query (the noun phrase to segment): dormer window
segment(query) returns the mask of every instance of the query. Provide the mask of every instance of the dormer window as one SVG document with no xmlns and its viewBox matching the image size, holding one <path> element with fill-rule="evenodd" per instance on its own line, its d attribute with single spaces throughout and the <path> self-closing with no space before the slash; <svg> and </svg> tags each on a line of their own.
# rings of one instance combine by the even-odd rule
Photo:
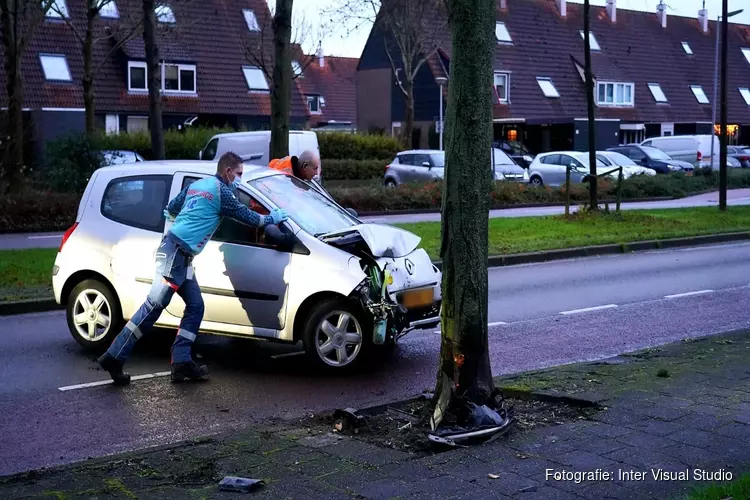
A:
<svg viewBox="0 0 750 500">
<path fill-rule="evenodd" d="M 72 81 L 71 75 L 67 63 L 65 55 L 61 54 L 40 54 L 40 59 L 45 78 L 48 81 L 68 82 Z"/>
<path fill-rule="evenodd" d="M 693 52 L 688 42 L 684 41 L 681 44 L 686 54 L 691 55 L 693 55 Z"/>
<path fill-rule="evenodd" d="M 702 104 L 709 104 L 709 100 L 706 95 L 704 91 L 700 85 L 691 85 L 691 89 L 698 102 Z"/>
<path fill-rule="evenodd" d="M 258 23 L 257 18 L 253 10 L 247 9 L 243 9 L 243 13 L 246 23 L 248 27 L 249 31 L 254 32 L 261 31 Z"/>
<path fill-rule="evenodd" d="M 590 31 L 589 34 L 590 47 L 592 51 L 600 51 L 600 47 L 596 38 L 593 32 Z M 583 30 L 580 30 L 580 34 L 581 38 L 585 40 L 585 34 Z"/>
<path fill-rule="evenodd" d="M 599 81 L 597 83 L 598 105 L 603 106 L 630 107 L 634 105 L 634 83 L 607 82 Z"/>
<path fill-rule="evenodd" d="M 322 114 L 322 108 L 325 104 L 324 99 L 320 96 L 311 95 L 306 97 L 307 102 L 308 106 L 309 112 L 314 115 L 318 115 Z"/>
<path fill-rule="evenodd" d="M 268 83 L 264 74 L 261 68 L 247 66 L 242 68 L 249 91 L 268 91 L 269 89 Z"/>
<path fill-rule="evenodd" d="M 546 77 L 537 77 L 538 84 L 546 97 L 551 98 L 559 98 L 560 95 L 550 78 Z"/>
<path fill-rule="evenodd" d="M 668 102 L 666 97 L 663 91 L 658 83 L 649 83 L 648 86 L 656 102 L 660 103 L 664 103 Z"/>
<path fill-rule="evenodd" d="M 100 9 L 99 12 L 100 17 L 104 18 L 117 19 L 119 18 L 119 12 L 115 0 L 99 0 Z"/>
<path fill-rule="evenodd" d="M 742 52 L 748 62 L 749 64 L 750 62 L 750 48 L 742 48 Z"/>
<path fill-rule="evenodd" d="M 46 18 L 53 18 L 60 19 L 69 17 L 66 0 L 54 0 L 49 8 L 46 13 Z M 45 6 L 46 2 L 42 2 L 42 6 Z"/>
<path fill-rule="evenodd" d="M 158 22 L 168 24 L 172 24 L 176 23 L 176 19 L 172 10 L 170 6 L 166 5 L 160 5 L 155 8 L 155 12 Z"/>
<path fill-rule="evenodd" d="M 496 26 L 495 33 L 497 42 L 512 43 L 512 39 L 506 26 L 504 22 L 497 21 Z"/>
</svg>

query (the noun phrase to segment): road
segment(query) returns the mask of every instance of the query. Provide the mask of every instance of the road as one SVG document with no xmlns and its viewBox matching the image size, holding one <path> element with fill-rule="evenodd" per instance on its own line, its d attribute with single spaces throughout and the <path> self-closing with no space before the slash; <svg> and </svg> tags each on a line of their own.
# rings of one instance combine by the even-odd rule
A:
<svg viewBox="0 0 750 500">
<path fill-rule="evenodd" d="M 195 349 L 212 368 L 211 380 L 202 384 L 173 386 L 164 375 L 135 381 L 127 389 L 110 385 L 74 386 L 108 380 L 90 355 L 84 354 L 69 334 L 62 312 L 52 312 L 4 318 L 0 323 L 0 413 L 3 417 L 3 431 L 0 435 L 0 475 L 216 433 L 278 418 L 292 418 L 340 407 L 363 407 L 412 396 L 433 388 L 440 336 L 434 331 L 413 332 L 404 338 L 384 362 L 347 377 L 312 374 L 297 356 L 272 357 L 293 352 L 295 348 L 266 343 L 200 336 Z M 494 269 L 490 270 L 489 334 L 491 359 L 495 375 L 567 363 L 601 358 L 682 339 L 750 327 L 750 243 L 715 246 L 582 259 Z M 156 374 L 168 370 L 169 335 L 157 335 L 140 344 L 127 368 L 133 375 Z"/>
<path fill-rule="evenodd" d="M 58 248 L 62 237 L 62 233 L 35 233 L 33 234 L 0 234 L 0 250 L 39 248 Z M 718 206 L 718 192 L 694 196 L 676 200 L 648 202 L 623 203 L 621 209 L 626 210 L 682 208 L 693 207 Z M 511 217 L 546 216 L 564 214 L 564 207 L 538 207 L 534 208 L 518 208 L 490 210 L 490 218 Z M 362 217 L 362 221 L 392 224 L 440 221 L 440 213 L 420 214 L 389 215 Z M 728 205 L 750 205 L 750 189 L 735 189 L 728 191 Z M 573 212 L 578 207 L 572 207 Z"/>
</svg>

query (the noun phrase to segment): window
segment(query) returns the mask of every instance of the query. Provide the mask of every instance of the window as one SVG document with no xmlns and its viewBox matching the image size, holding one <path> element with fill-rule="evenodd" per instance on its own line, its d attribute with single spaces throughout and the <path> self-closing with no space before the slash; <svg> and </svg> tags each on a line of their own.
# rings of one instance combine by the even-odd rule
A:
<svg viewBox="0 0 750 500">
<path fill-rule="evenodd" d="M 159 5 L 155 8 L 155 12 L 157 19 L 157 21 L 161 23 L 170 23 L 168 24 L 176 23 L 176 19 L 172 10 L 170 6 L 166 5 Z"/>
<path fill-rule="evenodd" d="M 256 16 L 253 10 L 247 9 L 243 9 L 243 14 L 247 25 L 249 30 L 254 32 L 259 31 L 260 29 Z"/>
<path fill-rule="evenodd" d="M 249 89 L 258 91 L 268 91 L 269 89 L 268 83 L 263 72 L 260 68 L 256 67 L 243 67 L 243 72 Z"/>
<path fill-rule="evenodd" d="M 119 115 L 113 114 L 108 114 L 105 118 L 105 129 L 107 135 L 115 135 L 119 133 L 120 129 Z"/>
<path fill-rule="evenodd" d="M 668 102 L 666 97 L 659 84 L 655 83 L 649 83 L 648 86 L 656 102 L 663 103 Z"/>
<path fill-rule="evenodd" d="M 683 41 L 682 44 L 682 46 L 686 54 L 691 55 L 693 55 L 693 52 L 688 42 Z"/>
<path fill-rule="evenodd" d="M 709 104 L 709 100 L 706 95 L 702 88 L 702 86 L 698 85 L 691 85 L 691 89 L 696 98 L 699 103 L 704 104 Z"/>
<path fill-rule="evenodd" d="M 749 63 L 750 63 L 750 48 L 742 48 L 742 52 Z"/>
<path fill-rule="evenodd" d="M 546 97 L 551 98 L 556 98 L 560 97 L 560 96 L 550 78 L 542 77 L 537 77 L 537 81 L 541 89 Z"/>
<path fill-rule="evenodd" d="M 497 100 L 502 103 L 507 103 L 509 99 L 509 89 L 508 85 L 509 75 L 506 73 L 494 73 L 494 86 L 496 94 Z"/>
<path fill-rule="evenodd" d="M 128 91 L 148 91 L 147 82 L 147 64 L 144 62 L 128 61 Z"/>
<path fill-rule="evenodd" d="M 66 0 L 54 0 L 49 8 L 46 13 L 46 17 L 51 18 L 56 18 L 60 19 L 69 17 L 67 7 Z M 43 7 L 46 2 L 41 2 Z"/>
<path fill-rule="evenodd" d="M 597 82 L 598 94 L 598 105 L 621 106 L 634 106 L 634 99 L 633 92 L 634 84 L 630 83 Z"/>
<path fill-rule="evenodd" d="M 398 163 L 402 165 L 413 165 L 413 163 L 414 155 L 410 154 L 402 154 L 404 155 L 399 155 L 397 156 L 398 160 Z"/>
<path fill-rule="evenodd" d="M 40 54 L 40 59 L 45 77 L 46 80 L 51 81 L 71 81 L 71 75 L 64 55 Z"/>
<path fill-rule="evenodd" d="M 293 75 L 296 77 L 301 77 L 303 72 L 302 68 L 299 62 L 297 61 L 292 61 L 292 65 Z"/>
<path fill-rule="evenodd" d="M 425 167 L 426 162 L 429 166 L 430 164 L 430 159 L 429 155 L 425 154 L 416 154 L 415 156 L 414 154 L 413 166 L 421 167 Z"/>
<path fill-rule="evenodd" d="M 740 88 L 739 90 L 743 98 L 747 105 L 750 105 L 750 89 L 748 88 Z"/>
<path fill-rule="evenodd" d="M 162 64 L 162 87 L 165 92 L 173 92 L 194 93 L 196 90 L 196 67 L 193 65 L 167 64 Z"/>
<path fill-rule="evenodd" d="M 162 232 L 164 227 L 163 210 L 167 203 L 172 180 L 172 176 L 164 175 L 147 175 L 115 179 L 109 183 L 102 198 L 101 213 L 108 219 L 130 226 L 156 232 Z"/>
<path fill-rule="evenodd" d="M 590 31 L 589 34 L 590 47 L 592 51 L 600 51 L 600 47 L 596 38 L 593 32 Z M 581 38 L 585 40 L 584 30 L 580 30 L 580 34 Z"/>
<path fill-rule="evenodd" d="M 99 4 L 101 7 L 99 12 L 101 17 L 106 18 L 110 18 L 115 19 L 119 18 L 119 12 L 115 0 L 99 0 Z"/>
<path fill-rule="evenodd" d="M 311 114 L 322 114 L 321 106 L 322 102 L 321 103 L 322 98 L 318 96 L 306 96 L 308 107 Z"/>
<path fill-rule="evenodd" d="M 557 154 L 550 154 L 540 159 L 540 162 L 544 164 L 555 165 L 560 165 L 562 160 L 561 159 L 561 155 Z"/>
<path fill-rule="evenodd" d="M 214 138 L 208 143 L 203 152 L 201 158 L 203 160 L 213 160 L 216 155 L 218 147 L 218 139 Z"/>
<path fill-rule="evenodd" d="M 148 123 L 148 116 L 127 116 L 127 122 L 126 129 L 128 133 L 148 132 L 149 128 Z"/>
<path fill-rule="evenodd" d="M 501 42 L 512 43 L 512 39 L 506 26 L 504 22 L 497 21 L 496 26 L 495 33 L 497 42 Z"/>
</svg>

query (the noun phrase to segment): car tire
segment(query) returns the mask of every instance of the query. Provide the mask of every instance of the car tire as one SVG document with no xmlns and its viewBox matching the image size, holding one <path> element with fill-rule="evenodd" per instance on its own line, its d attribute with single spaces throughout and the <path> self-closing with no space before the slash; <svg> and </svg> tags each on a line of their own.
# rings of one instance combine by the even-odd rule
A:
<svg viewBox="0 0 750 500">
<path fill-rule="evenodd" d="M 123 320 L 119 301 L 114 292 L 106 284 L 94 279 L 89 279 L 83 281 L 73 288 L 67 301 L 66 317 L 70 333 L 77 342 L 87 350 L 98 352 L 102 352 L 107 349 L 120 330 Z"/>
<path fill-rule="evenodd" d="M 393 188 L 397 187 L 397 183 L 392 179 L 387 179 L 384 184 L 386 188 L 387 187 L 389 188 Z"/>
<path fill-rule="evenodd" d="M 308 360 L 317 368 L 331 372 L 342 372 L 356 369 L 361 364 L 372 347 L 371 322 L 363 320 L 361 309 L 348 300 L 335 298 L 322 301 L 313 307 L 305 321 L 303 343 Z"/>
<path fill-rule="evenodd" d="M 532 187 L 543 187 L 544 184 L 540 176 L 535 175 L 531 177 L 529 182 Z"/>
</svg>

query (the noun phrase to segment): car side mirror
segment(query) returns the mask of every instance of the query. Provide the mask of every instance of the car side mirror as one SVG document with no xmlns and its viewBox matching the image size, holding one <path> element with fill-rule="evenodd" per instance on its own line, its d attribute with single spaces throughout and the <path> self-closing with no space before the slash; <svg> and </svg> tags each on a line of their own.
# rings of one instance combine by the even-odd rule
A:
<svg viewBox="0 0 750 500">
<path fill-rule="evenodd" d="M 352 208 L 348 208 L 346 209 L 353 217 L 358 218 L 358 214 L 356 210 Z"/>
<path fill-rule="evenodd" d="M 430 169 L 432 168 L 430 163 L 428 162 L 423 162 L 422 165 L 424 167 L 428 167 L 426 168 Z"/>
</svg>

